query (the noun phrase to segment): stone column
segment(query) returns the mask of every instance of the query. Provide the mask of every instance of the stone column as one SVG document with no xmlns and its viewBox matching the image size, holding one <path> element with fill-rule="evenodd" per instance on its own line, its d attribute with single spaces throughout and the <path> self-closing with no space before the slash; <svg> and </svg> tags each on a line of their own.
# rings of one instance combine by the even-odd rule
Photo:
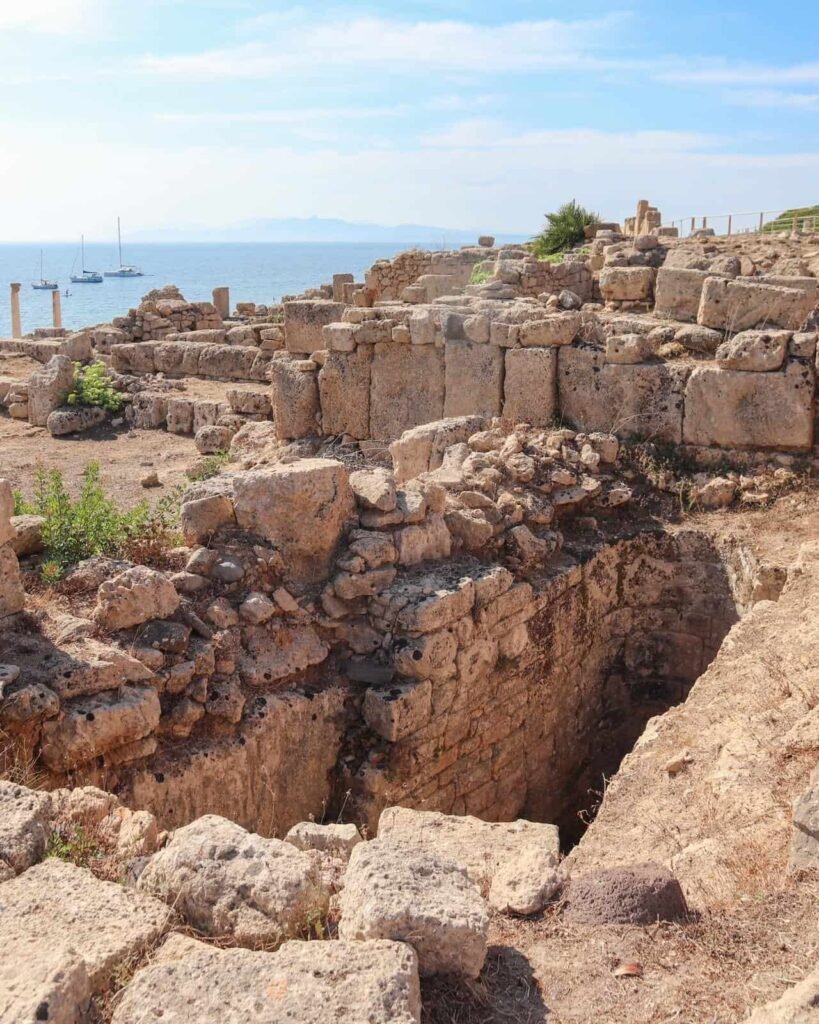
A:
<svg viewBox="0 0 819 1024">
<path fill-rule="evenodd" d="M 53 328 L 62 328 L 61 302 L 61 298 L 59 289 L 55 289 L 52 293 L 52 310 Z"/>
<path fill-rule="evenodd" d="M 351 274 L 334 274 L 332 279 L 333 299 L 336 303 L 345 301 L 344 296 L 345 289 L 344 288 L 345 284 L 349 284 L 354 282 L 354 276 Z"/>
<path fill-rule="evenodd" d="M 11 283 L 10 287 L 12 338 L 21 338 L 22 334 L 20 305 L 20 294 L 21 283 Z"/>
<path fill-rule="evenodd" d="M 214 305 L 222 318 L 227 319 L 230 314 L 230 294 L 228 286 L 213 288 L 212 296 Z"/>
<path fill-rule="evenodd" d="M 638 201 L 635 222 L 635 236 L 638 236 L 644 233 L 644 219 L 650 205 L 647 200 L 642 199 Z"/>
</svg>

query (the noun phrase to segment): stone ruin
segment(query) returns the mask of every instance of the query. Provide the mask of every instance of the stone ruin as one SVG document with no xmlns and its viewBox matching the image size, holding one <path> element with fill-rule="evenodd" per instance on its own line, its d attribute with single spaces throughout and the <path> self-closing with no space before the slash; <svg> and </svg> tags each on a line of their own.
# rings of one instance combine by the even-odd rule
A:
<svg viewBox="0 0 819 1024">
<path fill-rule="evenodd" d="M 273 1000 L 272 1020 L 312 1020 L 319 1000 L 333 1019 L 418 1022 L 430 977 L 477 978 L 486 962 L 492 915 L 538 915 L 560 898 L 565 919 L 596 926 L 674 920 L 709 902 L 714 863 L 727 843 L 676 789 L 668 810 L 681 821 L 676 846 L 644 827 L 654 782 L 628 787 L 653 748 L 701 695 L 734 713 L 719 680 L 759 679 L 743 636 L 768 615 L 790 623 L 819 590 L 814 544 L 791 565 L 765 559 L 750 541 L 676 513 L 673 473 L 647 481 L 633 455 L 646 444 L 666 446 L 694 467 L 690 494 L 700 508 L 765 508 L 777 486 L 793 487 L 816 467 L 817 258 L 813 240 L 767 240 L 744 252 L 713 239 L 678 240 L 664 234 L 654 210 L 642 203 L 634 226 L 601 225 L 588 245 L 555 264 L 537 260 L 525 247 L 475 246 L 453 253 L 409 252 L 376 264 L 360 285 L 344 274 L 311 294 L 268 305 L 187 302 L 174 287 L 153 291 L 128 315 L 82 332 L 0 343 L 43 364 L 28 380 L 0 380 L 0 400 L 9 414 L 60 435 L 95 425 L 65 401 L 76 361 L 101 360 L 125 399 L 124 428 L 191 434 L 200 453 L 231 452 L 222 473 L 188 487 L 179 513 L 183 544 L 162 567 L 95 558 L 71 568 L 62 584 L 69 603 L 34 596 L 28 585 L 42 556 L 37 524 L 13 515 L 11 485 L 0 480 L 0 734 L 7 781 L 0 782 L 0 935 L 9 954 L 0 968 L 0 1020 L 91 1021 L 127 964 L 132 975 L 111 1012 L 118 1024 L 151 1018 L 251 1020 L 258 999 Z M 756 806 L 770 845 L 790 856 L 792 871 L 817 867 L 816 786 L 807 764 Z M 758 694 L 773 746 L 808 725 L 819 691 L 801 634 L 816 627 L 806 621 L 794 638 L 789 700 Z M 694 757 L 684 723 L 662 777 L 684 776 Z M 590 794 L 629 757 L 588 833 Z M 93 836 L 96 861 L 77 864 L 76 831 Z M 745 765 L 755 728 L 742 724 L 734 756 Z M 627 823 L 635 845 L 624 854 L 611 835 Z M 729 819 L 737 790 L 714 790 Z M 221 386 L 221 397 L 199 397 L 201 381 Z M 814 980 L 790 999 L 814 999 Z"/>
</svg>

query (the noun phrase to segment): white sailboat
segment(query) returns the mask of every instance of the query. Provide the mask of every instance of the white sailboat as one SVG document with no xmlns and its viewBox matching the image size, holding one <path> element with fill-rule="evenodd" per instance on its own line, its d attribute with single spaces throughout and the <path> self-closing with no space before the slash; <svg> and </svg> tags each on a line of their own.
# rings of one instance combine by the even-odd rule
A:
<svg viewBox="0 0 819 1024">
<path fill-rule="evenodd" d="M 36 282 L 32 282 L 32 288 L 36 290 L 41 290 L 56 291 L 59 287 L 58 282 L 45 279 L 43 269 L 43 251 L 41 248 L 40 253 L 40 279 Z"/>
<path fill-rule="evenodd" d="M 122 259 L 121 230 L 120 217 L 117 218 L 118 232 L 119 267 L 117 270 L 104 272 L 104 277 L 115 278 L 134 278 L 144 276 L 143 271 L 136 266 L 123 264 Z"/>
<path fill-rule="evenodd" d="M 76 284 L 81 283 L 102 283 L 103 279 L 101 274 L 96 271 L 86 270 L 84 264 L 84 236 L 81 236 L 81 273 L 78 275 L 72 274 L 70 277 L 71 282 Z"/>
</svg>

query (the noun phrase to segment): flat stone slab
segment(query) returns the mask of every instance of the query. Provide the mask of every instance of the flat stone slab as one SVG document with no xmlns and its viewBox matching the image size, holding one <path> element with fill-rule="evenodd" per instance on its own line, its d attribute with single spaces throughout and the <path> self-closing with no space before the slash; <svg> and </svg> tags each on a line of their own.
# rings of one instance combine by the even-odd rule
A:
<svg viewBox="0 0 819 1024">
<path fill-rule="evenodd" d="M 318 1021 L 345 1021 L 351 1024 L 420 1024 L 420 994 L 416 954 L 409 945 L 389 941 L 289 942 L 273 954 L 243 950 L 192 950 L 180 959 L 149 966 L 134 976 L 113 1016 L 113 1024 L 141 1024 L 161 1020 L 171 1024 L 214 1021 L 220 1024 L 314 1024 Z"/>
<path fill-rule="evenodd" d="M 173 919 L 173 911 L 158 900 L 115 883 L 99 880 L 87 870 L 68 862 L 52 858 L 30 868 L 18 877 L 0 885 L 0 948 L 4 965 L 11 964 L 24 977 L 33 958 L 47 974 L 56 961 L 52 953 L 74 949 L 82 957 L 92 990 L 97 991 L 106 984 L 114 968 L 123 961 L 150 949 L 167 930 Z M 68 956 L 66 963 L 74 963 L 73 958 Z"/>
<path fill-rule="evenodd" d="M 340 903 L 341 911 L 339 934 L 342 939 L 388 939 L 410 943 L 418 954 L 420 975 L 449 974 L 477 977 L 483 966 L 487 950 L 488 910 L 478 888 L 460 866 L 437 855 L 420 850 L 409 844 L 391 839 L 377 839 L 355 846 L 349 862 Z"/>
</svg>

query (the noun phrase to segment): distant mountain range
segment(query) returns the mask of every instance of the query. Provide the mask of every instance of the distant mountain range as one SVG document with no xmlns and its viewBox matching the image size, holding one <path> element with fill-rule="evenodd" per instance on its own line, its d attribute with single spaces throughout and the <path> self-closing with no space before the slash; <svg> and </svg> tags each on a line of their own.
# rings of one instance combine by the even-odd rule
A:
<svg viewBox="0 0 819 1024">
<path fill-rule="evenodd" d="M 477 232 L 424 225 L 402 224 L 391 226 L 351 222 L 340 219 L 312 217 L 307 218 L 258 219 L 227 227 L 195 227 L 139 231 L 129 230 L 127 239 L 131 242 L 167 241 L 172 242 L 314 242 L 339 243 L 372 242 L 393 242 L 410 243 L 438 248 L 477 242 Z M 526 240 L 524 235 L 497 234 L 498 242 L 514 242 Z"/>
</svg>

